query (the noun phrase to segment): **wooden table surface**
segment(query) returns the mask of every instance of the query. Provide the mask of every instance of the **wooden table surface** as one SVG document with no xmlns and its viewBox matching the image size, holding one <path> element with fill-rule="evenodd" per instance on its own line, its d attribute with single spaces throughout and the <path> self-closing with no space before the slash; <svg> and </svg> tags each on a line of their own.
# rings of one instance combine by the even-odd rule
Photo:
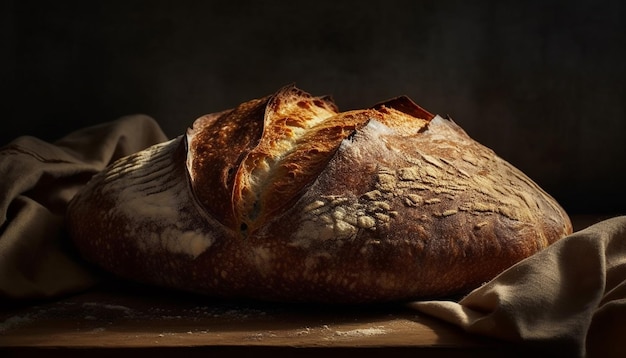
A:
<svg viewBox="0 0 626 358">
<path fill-rule="evenodd" d="M 126 284 L 108 283 L 96 289 L 58 301 L 10 310 L 0 314 L 0 353 L 2 357 L 40 354 L 61 356 L 102 354 L 108 357 L 112 353 L 127 355 L 156 350 L 157 355 L 224 353 L 251 354 L 269 352 L 276 356 L 311 354 L 342 354 L 355 349 L 367 354 L 376 352 L 383 348 L 394 351 L 395 355 L 420 351 L 446 356 L 459 351 L 484 354 L 507 352 L 512 347 L 504 343 L 469 335 L 453 326 L 421 314 L 402 304 L 355 307 L 274 304 L 254 302 L 227 302 Z"/>
<path fill-rule="evenodd" d="M 0 310 L 0 357 L 23 356 L 69 357 L 120 356 L 147 354 L 154 356 L 206 356 L 226 355 L 249 356 L 268 353 L 274 356 L 336 356 L 355 353 L 362 357 L 386 354 L 394 356 L 473 356 L 526 356 L 534 353 L 531 348 L 471 335 L 454 326 L 419 313 L 404 304 L 351 307 L 276 304 L 255 302 L 227 302 L 113 281 L 110 281 L 86 292 L 51 302 Z M 599 219 L 589 217 L 576 221 L 578 229 Z"/>
</svg>

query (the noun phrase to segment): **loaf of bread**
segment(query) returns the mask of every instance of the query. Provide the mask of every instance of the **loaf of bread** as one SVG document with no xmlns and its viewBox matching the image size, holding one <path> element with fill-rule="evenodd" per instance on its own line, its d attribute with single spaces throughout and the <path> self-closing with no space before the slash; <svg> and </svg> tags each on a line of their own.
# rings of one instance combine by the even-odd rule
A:
<svg viewBox="0 0 626 358">
<path fill-rule="evenodd" d="M 517 262 L 541 250 L 572 231 L 570 220 L 559 204 L 528 177 L 469 136 L 453 120 L 430 114 L 406 97 L 399 97 L 366 109 L 340 112 L 329 97 L 314 97 L 293 86 L 286 86 L 273 95 L 248 101 L 231 110 L 203 116 L 184 135 L 119 160 L 94 177 L 72 200 L 67 211 L 67 226 L 73 241 L 86 259 L 125 279 L 225 298 L 240 298 L 296 302 L 359 303 L 409 300 L 459 294 L 475 288 Z"/>
</svg>

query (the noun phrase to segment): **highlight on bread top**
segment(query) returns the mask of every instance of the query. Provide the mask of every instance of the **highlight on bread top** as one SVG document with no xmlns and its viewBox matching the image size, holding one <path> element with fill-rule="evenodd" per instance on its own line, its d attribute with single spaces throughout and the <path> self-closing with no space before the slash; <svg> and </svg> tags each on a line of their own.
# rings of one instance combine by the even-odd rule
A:
<svg viewBox="0 0 626 358">
<path fill-rule="evenodd" d="M 364 109 L 341 112 L 328 96 L 315 97 L 291 85 L 265 97 L 250 100 L 234 108 L 197 118 L 185 134 L 117 161 L 95 176 L 69 204 L 67 223 L 72 239 L 84 257 L 108 271 L 129 280 L 218 297 L 294 302 L 359 303 L 415 300 L 466 293 L 520 261 L 572 232 L 570 220 L 559 204 L 526 175 L 471 138 L 451 120 L 430 113 L 406 97 L 398 97 Z"/>
</svg>

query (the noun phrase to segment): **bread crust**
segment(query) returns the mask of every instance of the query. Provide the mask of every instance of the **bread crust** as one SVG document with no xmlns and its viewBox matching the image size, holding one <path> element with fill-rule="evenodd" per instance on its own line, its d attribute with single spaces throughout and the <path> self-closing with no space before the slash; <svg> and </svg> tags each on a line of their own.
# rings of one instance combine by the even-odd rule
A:
<svg viewBox="0 0 626 358">
<path fill-rule="evenodd" d="M 234 109 L 198 118 L 187 134 L 120 160 L 95 176 L 70 204 L 67 217 L 69 232 L 85 258 L 120 276 L 138 281 L 220 297 L 288 301 L 356 303 L 408 300 L 458 294 L 476 287 L 515 263 L 544 248 L 572 231 L 570 220 L 558 203 L 523 173 L 468 136 L 453 120 L 434 116 L 404 96 L 377 105 L 369 109 L 340 112 L 328 97 L 314 97 L 290 85 L 273 95 L 245 103 Z"/>
</svg>

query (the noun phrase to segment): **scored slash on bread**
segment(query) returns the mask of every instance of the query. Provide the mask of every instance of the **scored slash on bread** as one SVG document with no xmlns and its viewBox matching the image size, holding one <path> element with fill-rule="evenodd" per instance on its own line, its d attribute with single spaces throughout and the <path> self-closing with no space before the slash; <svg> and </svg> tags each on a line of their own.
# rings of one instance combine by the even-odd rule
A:
<svg viewBox="0 0 626 358">
<path fill-rule="evenodd" d="M 293 86 L 288 86 L 281 89 L 277 94 L 243 104 L 233 110 L 204 117 L 187 132 L 190 153 L 188 160 L 191 183 L 200 201 L 219 221 L 246 236 L 262 226 L 265 221 L 293 203 L 299 193 L 319 175 L 343 140 L 365 125 L 373 118 L 392 127 L 402 120 L 402 126 L 416 132 L 422 129 L 433 116 L 406 98 L 398 98 L 370 109 L 340 113 L 329 97 L 314 97 Z M 391 111 L 397 111 L 394 107 L 425 117 L 410 117 L 398 112 L 393 122 L 385 121 L 386 115 Z"/>
<path fill-rule="evenodd" d="M 184 135 L 115 162 L 92 179 L 70 204 L 67 217 L 69 232 L 82 254 L 89 260 L 124 278 L 215 296 L 283 301 L 350 302 L 374 302 L 412 299 L 462 293 L 477 286 L 573 231 L 565 210 L 526 175 L 471 138 L 455 122 L 431 114 L 406 97 L 398 97 L 366 109 L 340 112 L 329 97 L 315 97 L 291 85 L 272 95 L 242 103 L 234 109 L 203 116 Z"/>
</svg>

